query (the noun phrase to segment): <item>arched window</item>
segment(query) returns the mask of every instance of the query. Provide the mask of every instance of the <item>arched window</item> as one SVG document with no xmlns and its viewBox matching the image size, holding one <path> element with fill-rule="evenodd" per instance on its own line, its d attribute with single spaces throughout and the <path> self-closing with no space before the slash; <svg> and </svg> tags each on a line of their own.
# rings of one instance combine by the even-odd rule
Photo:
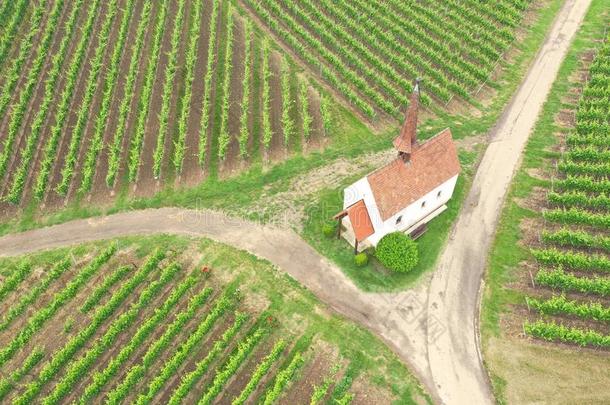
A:
<svg viewBox="0 0 610 405">
<path fill-rule="evenodd" d="M 440 189 L 437 194 L 437 198 L 440 198 L 442 194 L 442 192 Z"/>
<path fill-rule="evenodd" d="M 400 216 L 396 219 L 396 224 L 399 224 L 402 220 L 402 215 Z"/>
<path fill-rule="evenodd" d="M 426 204 L 426 203 L 424 200 L 421 205 L 421 208 L 425 208 Z"/>
</svg>

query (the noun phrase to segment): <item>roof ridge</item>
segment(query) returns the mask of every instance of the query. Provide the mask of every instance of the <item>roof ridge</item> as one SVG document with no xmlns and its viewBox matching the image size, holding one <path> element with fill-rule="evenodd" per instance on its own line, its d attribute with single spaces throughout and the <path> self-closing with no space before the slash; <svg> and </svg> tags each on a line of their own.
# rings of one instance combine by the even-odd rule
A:
<svg viewBox="0 0 610 405">
<path fill-rule="evenodd" d="M 451 133 L 451 131 L 450 127 L 446 127 L 431 137 L 427 139 L 422 143 L 419 145 L 422 146 L 429 143 L 434 140 L 435 140 L 445 133 L 447 132 Z"/>
<path fill-rule="evenodd" d="M 445 128 L 415 148 L 411 158 L 408 162 L 404 162 L 398 157 L 384 166 L 368 174 L 367 178 L 380 212 L 381 216 L 384 221 L 403 208 L 460 172 L 460 168 L 456 145 L 453 140 L 450 128 Z"/>
<path fill-rule="evenodd" d="M 447 127 L 437 133 L 433 136 L 427 139 L 422 143 L 417 143 L 418 147 L 413 151 L 416 152 L 424 147 L 432 144 L 438 139 L 445 133 L 447 132 L 451 133 L 450 127 Z M 385 165 L 378 168 L 368 173 L 365 177 L 367 178 L 371 175 L 393 164 L 397 161 L 403 163 L 399 157 L 397 157 Z"/>
</svg>

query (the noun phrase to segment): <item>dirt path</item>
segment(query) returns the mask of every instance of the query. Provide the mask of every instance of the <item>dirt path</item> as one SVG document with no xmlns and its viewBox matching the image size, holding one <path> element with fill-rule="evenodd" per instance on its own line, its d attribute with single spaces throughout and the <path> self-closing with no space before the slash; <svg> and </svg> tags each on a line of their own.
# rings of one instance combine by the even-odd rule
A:
<svg viewBox="0 0 610 405">
<path fill-rule="evenodd" d="M 445 402 L 454 404 L 470 403 L 483 404 L 492 402 L 486 374 L 482 365 L 480 352 L 478 324 L 480 282 L 486 266 L 486 261 L 506 195 L 513 176 L 519 165 L 523 149 L 532 130 L 565 56 L 590 4 L 591 0 L 567 0 L 556 18 L 552 28 L 520 87 L 490 135 L 490 143 L 475 176 L 473 184 L 429 287 L 427 310 L 427 325 L 428 331 L 439 323 L 444 331 L 438 335 L 427 333 L 428 362 L 432 379 L 435 383 L 438 394 Z"/>
</svg>

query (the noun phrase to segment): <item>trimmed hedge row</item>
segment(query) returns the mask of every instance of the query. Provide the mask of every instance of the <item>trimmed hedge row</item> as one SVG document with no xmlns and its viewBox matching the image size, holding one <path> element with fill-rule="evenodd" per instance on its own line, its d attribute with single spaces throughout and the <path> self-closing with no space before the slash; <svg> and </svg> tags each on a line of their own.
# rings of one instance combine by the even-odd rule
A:
<svg viewBox="0 0 610 405">
<path fill-rule="evenodd" d="M 271 351 L 258 365 L 247 384 L 239 395 L 232 401 L 231 405 L 242 405 L 254 391 L 262 379 L 269 371 L 272 366 L 280 357 L 286 346 L 286 342 L 283 340 L 279 340 L 274 346 Z"/>
<path fill-rule="evenodd" d="M 278 399 L 279 399 L 287 385 L 292 381 L 298 368 L 305 362 L 300 352 L 297 352 L 289 364 L 277 374 L 273 384 L 267 391 L 262 402 L 263 405 L 271 405 Z"/>
<path fill-rule="evenodd" d="M 232 326 L 224 332 L 221 338 L 215 342 L 211 350 L 207 353 L 206 357 L 197 363 L 194 370 L 182 377 L 180 385 L 176 388 L 168 402 L 169 405 L 179 405 L 182 401 L 189 393 L 194 384 L 202 378 L 208 370 L 212 362 L 222 353 L 239 331 L 241 327 L 249 317 L 244 313 L 236 313 L 234 322 Z"/>
<path fill-rule="evenodd" d="M 126 80 L 124 86 L 124 93 L 120 103 L 116 130 L 108 152 L 108 166 L 106 178 L 106 183 L 108 187 L 113 187 L 118 173 L 121 157 L 123 140 L 125 135 L 128 116 L 131 111 L 131 104 L 135 91 L 135 87 L 138 71 L 139 73 L 140 62 L 146 31 L 150 21 L 152 2 L 145 2 L 136 31 L 136 37 L 132 47 L 130 62 Z"/>
<path fill-rule="evenodd" d="M 0 322 L 0 330 L 6 329 L 10 323 L 20 315 L 24 313 L 26 309 L 39 298 L 41 294 L 45 292 L 52 282 L 61 276 L 66 270 L 70 268 L 71 263 L 68 259 L 64 259 L 54 266 L 46 275 L 39 284 L 35 285 L 24 294 L 20 298 L 16 304 L 11 306 Z"/>
<path fill-rule="evenodd" d="M 542 231 L 541 236 L 542 241 L 547 244 L 552 244 L 569 247 L 590 248 L 588 249 L 595 248 L 610 251 L 610 238 L 602 235 L 593 235 L 587 232 L 564 228 L 554 232 Z"/>
<path fill-rule="evenodd" d="M 30 403 L 69 361 L 73 360 L 74 354 L 85 345 L 107 319 L 111 317 L 137 286 L 143 283 L 145 279 L 157 266 L 160 261 L 165 257 L 164 253 L 157 251 L 150 256 L 133 277 L 116 291 L 107 303 L 97 309 L 90 322 L 86 327 L 73 337 L 58 351 L 52 357 L 39 372 L 38 377 L 28 384 L 24 392 L 14 400 L 14 404 L 24 405 Z M 42 401 L 44 404 L 56 403 L 68 392 L 73 380 L 82 375 L 74 370 L 82 366 L 89 355 L 94 351 L 90 349 L 86 356 L 75 362 L 71 363 L 64 379 L 57 384 L 53 393 Z M 140 308 L 149 302 L 151 297 L 161 288 L 176 271 L 175 266 L 171 266 L 162 274 L 162 280 L 153 282 L 141 294 L 138 302 L 129 309 L 137 313 Z M 126 322 L 121 320 L 124 314 L 112 323 L 105 336 L 118 333 Z"/>
</svg>

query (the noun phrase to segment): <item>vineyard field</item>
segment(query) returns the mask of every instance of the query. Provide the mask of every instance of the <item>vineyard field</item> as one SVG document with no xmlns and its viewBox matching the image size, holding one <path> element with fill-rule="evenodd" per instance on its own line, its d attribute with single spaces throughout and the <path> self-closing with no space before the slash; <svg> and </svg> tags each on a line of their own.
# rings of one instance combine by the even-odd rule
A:
<svg viewBox="0 0 610 405">
<path fill-rule="evenodd" d="M 610 0 L 0 0 L 0 404 L 341 405 L 463 403 L 610 403 L 610 118 Z"/>
<path fill-rule="evenodd" d="M 249 16 L 226 0 L 205 0 L 163 1 L 158 4 L 145 0 L 84 1 L 46 0 L 38 2 L 22 2 L 11 10 L 15 23 L 2 32 L 1 54 L 10 57 L 0 58 L 0 206 L 4 214 L 29 204 L 57 207 L 78 197 L 103 202 L 125 189 L 138 196 L 149 196 L 162 189 L 165 184 L 196 184 L 208 177 L 226 177 L 257 162 L 275 162 L 308 148 L 314 149 L 325 142 L 326 136 L 320 110 L 320 93 L 314 82 L 256 28 Z M 267 101 L 272 137 L 267 143 L 260 135 L 263 73 L 267 76 L 270 89 Z M 284 129 L 281 119 L 286 104 L 292 106 L 289 112 L 293 127 Z M 266 53 L 268 72 L 261 71 L 264 41 L 270 45 Z M 295 91 L 281 91 L 284 75 Z M 298 86 L 305 86 L 306 100 L 301 99 L 295 90 Z M 13 45 L 8 40 L 14 36 L 22 38 Z"/>
<path fill-rule="evenodd" d="M 417 77 L 423 78 L 427 91 L 424 101 L 444 106 L 456 97 L 466 102 L 472 102 L 483 84 L 491 80 L 491 75 L 502 56 L 515 39 L 515 29 L 520 25 L 524 12 L 528 7 L 529 1 L 502 1 L 484 5 L 474 1 L 427 1 L 423 2 L 383 1 L 341 1 L 243 0 L 247 8 L 282 42 L 305 64 L 311 68 L 347 102 L 369 120 L 383 114 L 399 117 L 408 102 L 407 97 L 412 89 L 412 81 Z"/>
<path fill-rule="evenodd" d="M 605 166 L 607 159 L 607 130 L 610 119 L 610 36 L 600 41 L 582 70 L 583 83 L 576 89 L 578 96 L 571 108 L 562 110 L 564 133 L 560 138 L 559 152 L 554 156 L 546 188 L 539 188 L 541 214 L 536 223 L 540 230 L 528 245 L 531 262 L 528 286 L 526 290 L 523 332 L 527 335 L 540 340 L 599 349 L 610 349 L 610 329 L 607 324 L 610 310 L 610 278 L 607 274 L 610 268 L 609 243 L 610 229 L 608 195 L 605 187 L 610 173 Z"/>
<path fill-rule="evenodd" d="M 168 187 L 193 186 L 210 179 L 224 179 L 252 167 L 267 167 L 285 159 L 325 147 L 335 140 L 334 122 L 349 120 L 375 128 L 394 126 L 406 107 L 413 80 L 418 76 L 425 80 L 424 101 L 442 112 L 451 100 L 476 106 L 478 92 L 484 85 L 494 86 L 493 74 L 507 49 L 512 45 L 530 1 L 500 1 L 497 6 L 479 7 L 475 1 L 387 2 L 295 2 L 287 0 L 164 0 L 156 3 L 146 0 L 81 1 L 43 0 L 35 2 L 19 1 L 6 7 L 0 28 L 0 208 L 6 217 L 25 207 L 60 208 L 76 200 L 104 204 L 116 201 L 116 196 L 150 197 Z"/>
<path fill-rule="evenodd" d="M 265 263 L 229 248 L 207 241 L 164 236 L 146 239 L 126 239 L 1 260 L 0 301 L 5 326 L 0 331 L 0 401 L 21 404 L 36 402 L 47 404 L 66 403 L 197 403 L 202 404 L 291 403 L 295 400 L 362 402 L 374 398 L 385 402 L 398 395 L 401 399 L 420 396 L 403 366 L 385 347 L 366 332 L 333 315 Z M 379 360 L 393 373 L 383 373 L 398 389 L 393 392 L 373 382 Z M 26 302 L 25 307 L 9 319 L 6 314 L 21 303 L 18 297 L 43 283 L 44 291 Z M 363 340 L 350 340 L 353 333 Z M 269 286 L 272 278 L 278 291 Z"/>
</svg>

